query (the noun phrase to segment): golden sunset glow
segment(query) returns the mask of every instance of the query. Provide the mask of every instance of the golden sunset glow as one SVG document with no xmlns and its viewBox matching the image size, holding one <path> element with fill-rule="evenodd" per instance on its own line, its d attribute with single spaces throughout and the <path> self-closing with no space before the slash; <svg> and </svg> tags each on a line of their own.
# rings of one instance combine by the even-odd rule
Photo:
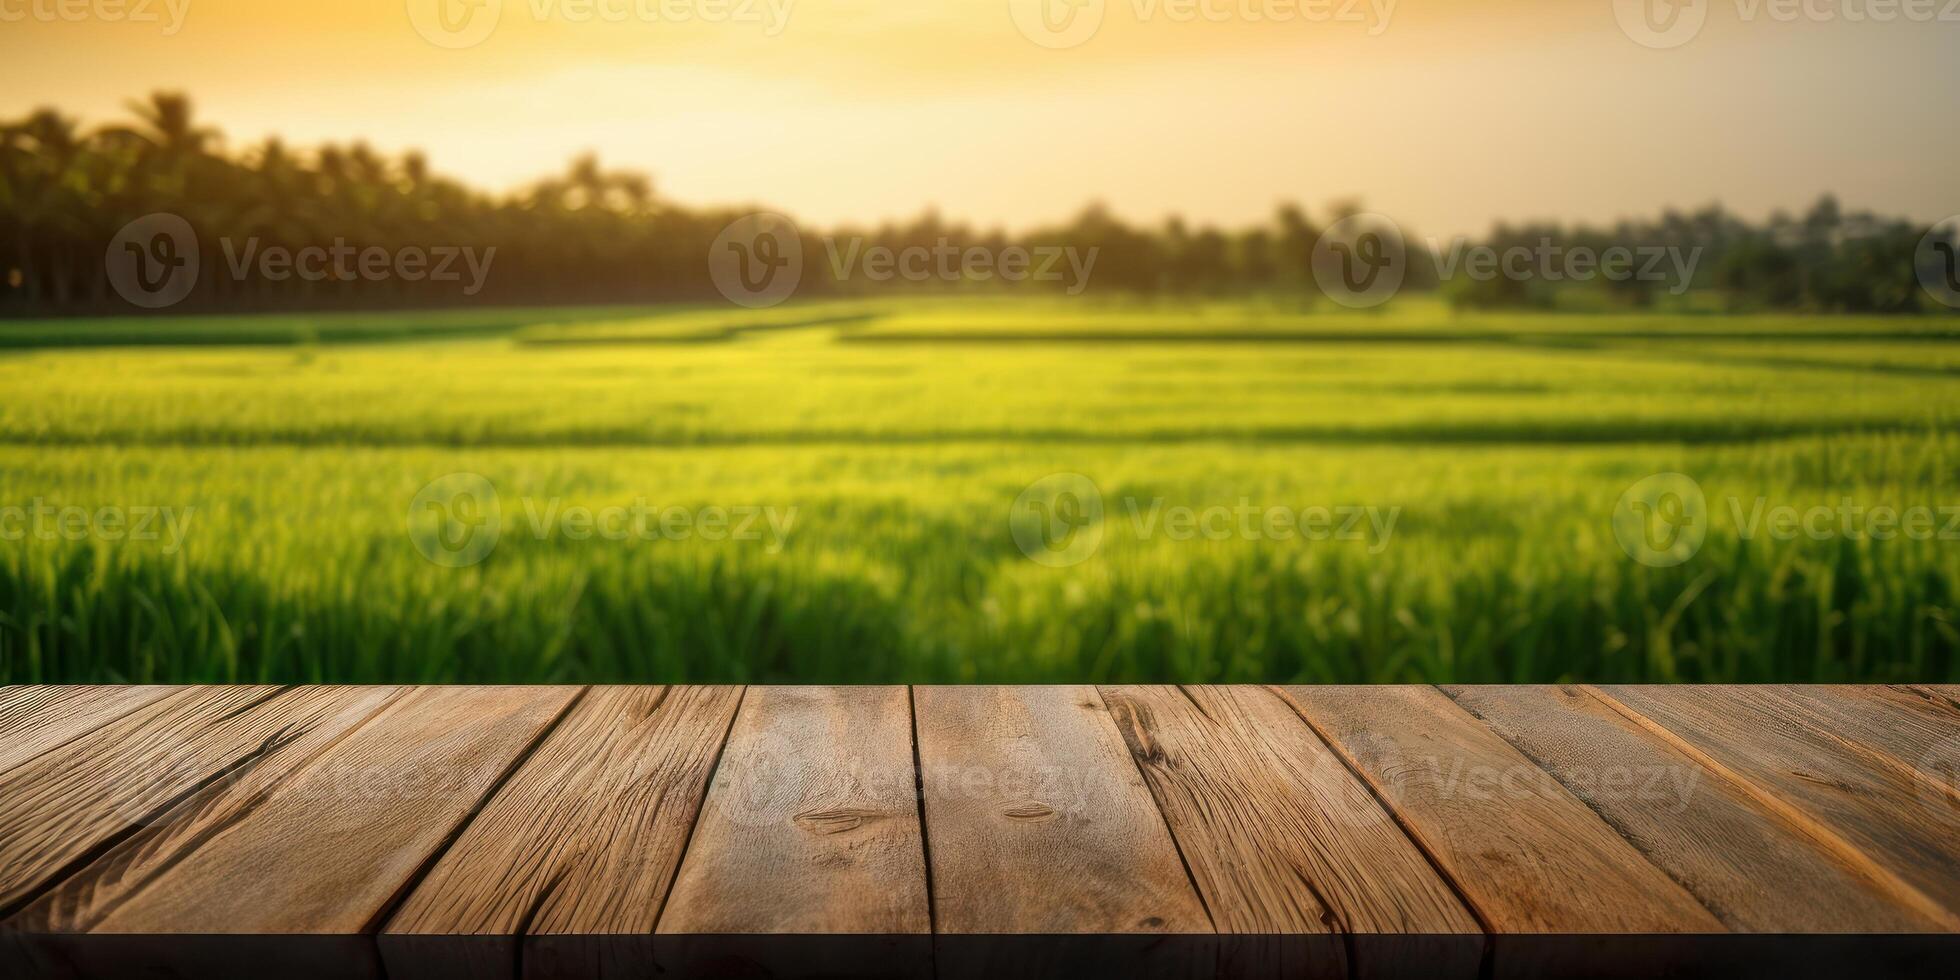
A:
<svg viewBox="0 0 1960 980">
<path fill-rule="evenodd" d="M 1263 219 L 1279 199 L 1361 198 L 1429 232 L 1479 231 L 1496 216 L 1602 220 L 1719 200 L 1744 215 L 1802 203 L 1827 190 L 1850 191 L 1849 204 L 1934 218 L 1960 209 L 1949 180 L 1960 137 L 1939 109 L 1960 77 L 1960 23 L 1782 22 L 1722 1 L 1691 45 L 1657 52 L 1628 39 L 1610 2 L 1410 0 L 1296 5 L 1287 0 L 1213 0 L 1202 8 L 1154 0 L 1107 2 L 1099 29 L 1082 45 L 1051 51 L 1017 31 L 1008 0 L 906 3 L 865 0 L 503 0 L 482 43 L 452 51 L 417 34 L 407 0 L 270 3 L 248 0 L 150 0 L 130 6 L 153 17 L 62 22 L 50 0 L 0 0 L 0 113 L 53 104 L 93 122 L 116 116 L 125 101 L 159 87 L 186 91 L 235 144 L 277 132 L 300 144 L 365 139 L 385 150 L 425 149 L 440 170 L 497 189 L 555 171 L 577 151 L 652 173 L 662 195 L 692 204 L 760 202 L 821 223 L 906 217 L 934 205 L 950 216 L 1017 227 L 1067 216 L 1093 198 L 1145 221 L 1173 213 L 1225 223 Z"/>
</svg>

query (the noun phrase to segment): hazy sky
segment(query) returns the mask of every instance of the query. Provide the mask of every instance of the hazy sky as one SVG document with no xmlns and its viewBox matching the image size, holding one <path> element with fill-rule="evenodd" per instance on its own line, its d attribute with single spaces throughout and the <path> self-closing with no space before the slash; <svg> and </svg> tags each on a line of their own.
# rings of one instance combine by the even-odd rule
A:
<svg viewBox="0 0 1960 980">
<path fill-rule="evenodd" d="M 1282 198 L 1317 206 L 1352 196 L 1424 233 L 1483 231 L 1494 217 L 1604 220 L 1719 200 L 1752 217 L 1835 190 L 1849 205 L 1933 220 L 1959 211 L 1960 19 L 1960 3 L 1892 0 L 1805 0 L 1823 19 L 1778 20 L 1786 0 L 1699 0 L 1706 24 L 1679 48 L 1644 47 L 1623 30 L 1613 0 L 1215 0 L 1192 18 L 1193 0 L 1080 0 L 1072 22 L 1062 0 L 1045 13 L 1072 33 L 1042 34 L 1040 0 L 700 0 L 483 0 L 475 11 L 456 0 L 444 34 L 434 0 L 0 0 L 0 116 L 48 103 L 99 123 L 151 88 L 184 89 L 237 146 L 276 132 L 303 144 L 364 138 L 383 150 L 425 149 L 439 170 L 498 189 L 556 171 L 579 150 L 653 174 L 663 195 L 686 204 L 765 204 L 818 223 L 911 216 L 934 204 L 950 217 L 1018 227 L 1066 217 L 1094 198 L 1135 219 L 1262 220 Z M 1074 47 L 1044 48 L 1017 26 L 1015 5 L 1040 37 Z M 60 19 L 63 8 L 99 13 L 80 23 Z"/>
</svg>

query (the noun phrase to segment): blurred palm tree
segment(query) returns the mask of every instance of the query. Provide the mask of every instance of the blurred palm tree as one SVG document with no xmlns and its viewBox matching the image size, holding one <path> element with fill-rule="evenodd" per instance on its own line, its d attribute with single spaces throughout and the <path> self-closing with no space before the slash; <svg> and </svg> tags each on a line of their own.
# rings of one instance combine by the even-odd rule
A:
<svg viewBox="0 0 1960 980">
<path fill-rule="evenodd" d="M 613 303 L 712 298 L 706 260 L 710 244 L 730 221 L 755 209 L 692 211 L 664 204 L 646 174 L 606 167 L 594 153 L 578 156 L 563 170 L 504 195 L 486 194 L 439 175 L 419 152 L 393 156 L 360 141 L 298 152 L 275 136 L 230 154 L 218 129 L 201 124 L 190 97 L 158 91 L 127 106 L 131 119 L 89 131 L 53 108 L 0 122 L 0 313 L 15 315 L 122 310 L 108 286 L 104 259 L 108 244 L 128 221 L 161 211 L 181 216 L 197 231 L 208 269 L 245 271 L 203 276 L 184 310 L 404 306 L 465 303 Z M 1708 284 L 1758 306 L 1907 312 L 1925 304 L 1912 278 L 1914 250 L 1924 227 L 1842 208 L 1828 196 L 1797 219 L 1783 214 L 1754 227 L 1715 207 L 1594 229 L 1542 224 L 1496 229 L 1486 241 L 1531 246 L 1543 240 L 1591 247 L 1665 245 L 1703 249 Z M 1180 295 L 1284 294 L 1312 306 L 1320 296 L 1310 267 L 1320 228 L 1297 206 L 1283 203 L 1265 225 L 1234 232 L 1172 219 L 1154 228 L 1129 225 L 1098 203 L 1066 223 L 1020 235 L 978 232 L 929 210 L 911 222 L 889 222 L 864 237 L 895 249 L 953 243 L 999 250 L 1018 245 L 1095 249 L 1098 290 Z M 327 276 L 265 275 L 245 261 L 270 249 L 336 248 L 364 253 L 463 247 L 495 252 L 493 276 L 484 292 L 464 297 L 454 277 L 390 274 L 365 280 L 346 263 L 330 263 Z M 1600 288 L 1609 302 L 1632 306 L 1654 302 L 1655 284 L 1642 281 Z M 1543 289 L 1462 293 L 1473 302 L 1542 302 Z M 829 289 L 904 288 L 900 283 L 804 279 L 804 296 Z M 1359 202 L 1336 202 L 1320 216 L 1330 222 L 1361 211 Z M 1411 263 L 1409 283 L 1434 289 L 1437 280 Z"/>
<path fill-rule="evenodd" d="M 144 127 L 139 130 L 165 156 L 174 159 L 188 158 L 203 154 L 220 142 L 221 137 L 216 129 L 195 125 L 192 103 L 188 97 L 180 93 L 155 92 L 148 99 L 127 103 L 130 111 Z"/>
</svg>

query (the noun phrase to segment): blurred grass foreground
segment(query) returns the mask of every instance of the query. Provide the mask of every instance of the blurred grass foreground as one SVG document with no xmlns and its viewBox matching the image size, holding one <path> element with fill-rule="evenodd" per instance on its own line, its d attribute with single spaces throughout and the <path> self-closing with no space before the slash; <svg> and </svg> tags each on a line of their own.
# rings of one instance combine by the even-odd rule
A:
<svg viewBox="0 0 1960 980">
<path fill-rule="evenodd" d="M 1960 543 L 1951 416 L 1960 403 L 1960 349 L 1943 318 L 1459 313 L 1415 299 L 1376 314 L 1282 313 L 1250 303 L 1137 304 L 923 298 L 787 305 L 771 311 L 609 309 L 3 322 L 0 333 L 0 681 L 373 681 L 942 682 L 1137 681 L 1923 681 L 1960 679 L 1954 618 Z"/>
</svg>

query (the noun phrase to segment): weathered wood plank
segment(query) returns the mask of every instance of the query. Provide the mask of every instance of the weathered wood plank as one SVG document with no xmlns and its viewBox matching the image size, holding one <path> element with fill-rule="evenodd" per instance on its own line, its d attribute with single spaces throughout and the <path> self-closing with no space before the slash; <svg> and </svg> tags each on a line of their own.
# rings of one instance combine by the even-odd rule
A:
<svg viewBox="0 0 1960 980">
<path fill-rule="evenodd" d="M 12 914 L 73 863 L 152 818 L 178 798 L 236 766 L 259 758 L 288 723 L 283 709 L 266 710 L 263 703 L 279 693 L 276 687 L 184 688 L 0 775 L 0 900 L 0 915 Z"/>
<path fill-rule="evenodd" d="M 1358 935 L 1369 945 L 1354 949 L 1358 974 L 1416 969 L 1430 976 L 1476 976 L 1485 935 L 1476 920 L 1367 788 L 1274 691 L 1252 687 L 1105 687 L 1102 696 L 1153 791 L 1220 933 Z M 1300 945 L 1305 962 L 1279 964 L 1284 975 L 1346 976 L 1350 940 Z"/>
<path fill-rule="evenodd" d="M 197 976 L 382 975 L 381 947 L 399 975 L 509 976 L 754 974 L 1288 976 L 1471 973 L 1488 936 L 1487 975 L 1701 971 L 1926 972 L 1960 949 L 1960 688 L 1765 688 L 760 688 L 756 689 L 192 688 L 80 696 L 85 689 L 0 688 L 0 732 L 34 743 L 0 779 L 0 975 L 119 976 L 140 969 Z"/>
<path fill-rule="evenodd" d="M 401 975 L 493 976 L 515 966 L 520 936 L 555 934 L 643 934 L 653 932 L 742 691 L 733 687 L 601 687 L 590 690 L 478 815 L 403 904 L 379 941 L 388 967 Z"/>
<path fill-rule="evenodd" d="M 1306 719 L 1359 770 L 1495 932 L 1504 933 L 1645 934 L 1723 932 L 1722 924 L 1691 895 L 1544 771 L 1439 691 L 1428 687 L 1287 687 L 1284 692 Z"/>
<path fill-rule="evenodd" d="M 1096 691 L 1088 687 L 920 687 L 914 690 L 936 929 L 942 933 L 1210 933 L 1212 924 L 1189 879 L 1165 823 Z"/>
<path fill-rule="evenodd" d="M 50 749 L 77 738 L 174 692 L 174 688 L 159 686 L 20 686 L 0 688 L 0 773 L 4 773 Z"/>
<path fill-rule="evenodd" d="M 917 791 L 909 691 L 903 687 L 753 687 L 748 689 L 660 924 L 660 964 L 670 972 L 695 974 L 740 947 L 754 963 L 770 945 L 736 937 L 824 934 L 832 941 L 790 943 L 791 958 L 771 964 L 773 976 L 812 971 L 822 957 L 834 972 L 926 976 L 931 973 L 931 921 Z"/>
<path fill-rule="evenodd" d="M 1898 900 L 1953 927 L 1955 910 L 1960 909 L 1960 811 L 1952 797 L 1910 770 L 1820 724 L 1792 698 L 1766 687 L 1659 687 L 1618 685 L 1595 689 L 1607 704 L 1746 791 L 1757 801 L 1884 886 Z"/>
<path fill-rule="evenodd" d="M 913 690 L 929 873 L 933 894 L 935 970 L 940 978 L 1019 976 L 1215 976 L 1220 953 L 1213 927 L 1152 797 L 1094 687 L 921 687 Z"/>
<path fill-rule="evenodd" d="M 125 842 L 122 853 L 91 864 L 37 902 L 29 913 L 35 929 L 46 933 L 258 935 L 356 935 L 367 931 L 495 784 L 577 695 L 574 689 L 506 688 L 420 688 L 401 695 L 361 726 L 321 749 L 304 767 L 269 785 L 249 779 L 196 802 L 194 812 Z"/>
<path fill-rule="evenodd" d="M 229 714 L 189 739 L 179 752 L 165 760 L 148 787 L 139 779 L 129 787 L 134 810 L 149 811 L 140 825 L 3 926 L 14 934 L 11 952 L 24 957 L 27 976 L 119 976 L 176 963 L 201 976 L 259 976 L 271 962 L 314 962 L 343 975 L 370 975 L 376 972 L 369 945 L 319 937 L 296 945 L 262 938 L 236 942 L 180 935 L 85 937 L 80 948 L 65 945 L 69 916 L 92 903 L 91 892 L 131 888 L 181 851 L 180 841 L 195 839 L 233 818 L 235 814 L 383 708 L 401 690 L 393 688 L 300 688 Z M 174 806 L 158 811 L 147 797 L 167 794 L 186 773 L 216 772 Z"/>
<path fill-rule="evenodd" d="M 1453 698 L 1538 763 L 1702 901 L 1733 930 L 1768 933 L 1911 932 L 1940 930 L 1940 922 L 1902 903 L 1879 884 L 1745 793 L 1580 687 L 1446 687 Z"/>
<path fill-rule="evenodd" d="M 1941 755 L 1950 745 L 1960 748 L 1960 710 L 1936 696 L 1897 687 L 1836 685 L 1756 687 L 1748 689 L 1763 698 L 1765 704 L 1780 704 L 1789 712 L 1805 718 L 1810 726 L 1827 733 L 1854 750 L 1863 750 L 1871 764 L 1910 769 L 1930 757 Z"/>
<path fill-rule="evenodd" d="M 915 779 L 909 694 L 904 687 L 757 688 L 749 688 L 658 931 L 667 934 L 839 933 L 930 934 L 931 926 Z"/>
</svg>

